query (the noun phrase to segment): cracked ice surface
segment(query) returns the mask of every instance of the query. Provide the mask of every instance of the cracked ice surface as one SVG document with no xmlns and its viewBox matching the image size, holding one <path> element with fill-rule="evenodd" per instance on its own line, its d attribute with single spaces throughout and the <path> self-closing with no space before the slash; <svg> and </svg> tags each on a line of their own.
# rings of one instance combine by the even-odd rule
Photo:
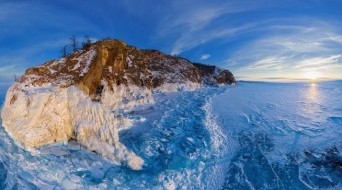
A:
<svg viewBox="0 0 342 190">
<path fill-rule="evenodd" d="M 185 91 L 166 93 L 153 93 L 155 103 L 130 109 L 118 109 L 116 114 L 135 120 L 133 127 L 119 130 L 120 142 L 143 159 L 145 163 L 141 171 L 134 171 L 125 166 L 114 164 L 83 148 L 73 140 L 66 145 L 57 145 L 42 147 L 39 155 L 33 155 L 16 146 L 1 127 L 0 130 L 0 189 L 24 188 L 31 189 L 38 187 L 42 189 L 160 189 L 341 189 L 342 173 L 341 137 L 342 115 L 342 82 L 333 82 L 310 84 L 299 83 L 293 84 L 261 83 L 242 82 L 235 87 L 203 88 L 193 91 Z"/>
</svg>

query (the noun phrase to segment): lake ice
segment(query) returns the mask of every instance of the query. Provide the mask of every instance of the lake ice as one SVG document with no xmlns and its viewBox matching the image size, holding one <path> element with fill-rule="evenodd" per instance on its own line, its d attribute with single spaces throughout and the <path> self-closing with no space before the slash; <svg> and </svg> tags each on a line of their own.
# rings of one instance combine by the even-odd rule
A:
<svg viewBox="0 0 342 190">
<path fill-rule="evenodd" d="M 155 93 L 155 104 L 137 108 L 129 112 L 122 110 L 123 117 L 130 117 L 137 121 L 132 128 L 120 131 L 120 141 L 145 160 L 145 165 L 141 171 L 134 171 L 124 166 L 115 165 L 95 153 L 86 150 L 73 141 L 66 145 L 59 144 L 40 148 L 35 156 L 16 146 L 1 126 L 0 131 L 0 189 L 159 189 L 326 189 L 341 189 L 342 175 L 342 129 L 342 82 L 302 83 L 279 83 L 241 82 L 235 86 L 227 87 L 211 87 L 189 92 Z M 6 89 L 3 85 L 0 92 L 0 99 L 3 103 Z"/>
</svg>

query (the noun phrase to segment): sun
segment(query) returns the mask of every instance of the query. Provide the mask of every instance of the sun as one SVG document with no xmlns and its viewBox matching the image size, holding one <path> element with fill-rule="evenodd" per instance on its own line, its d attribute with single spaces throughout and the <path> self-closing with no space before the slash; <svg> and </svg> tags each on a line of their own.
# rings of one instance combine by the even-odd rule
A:
<svg viewBox="0 0 342 190">
<path fill-rule="evenodd" d="M 313 81 L 317 80 L 321 77 L 321 73 L 320 73 L 317 71 L 308 71 L 304 73 L 304 76 L 305 78 Z"/>
</svg>

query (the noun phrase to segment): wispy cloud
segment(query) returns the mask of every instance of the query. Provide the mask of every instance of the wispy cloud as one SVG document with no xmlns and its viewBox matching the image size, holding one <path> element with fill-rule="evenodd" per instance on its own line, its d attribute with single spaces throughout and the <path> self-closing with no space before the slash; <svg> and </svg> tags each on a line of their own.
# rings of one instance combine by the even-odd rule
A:
<svg viewBox="0 0 342 190">
<path fill-rule="evenodd" d="M 252 26 L 249 23 L 248 25 L 238 26 L 240 27 L 228 28 L 212 28 L 205 31 L 196 33 L 197 34 L 186 33 L 182 34 L 175 42 L 172 49 L 171 53 L 172 55 L 176 55 L 181 53 L 209 42 L 216 39 L 226 38 L 230 39 L 229 38 L 239 33 L 241 33 L 245 31 Z"/>
<path fill-rule="evenodd" d="M 185 3 L 174 3 L 173 6 L 172 16 L 168 16 L 161 22 L 159 35 L 176 35 L 176 39 L 172 46 L 171 54 L 178 54 L 208 42 L 212 40 L 227 37 L 243 29 L 247 26 L 228 26 L 227 23 L 225 25 L 215 26 L 215 22 L 219 22 L 221 19 L 233 14 L 249 10 L 256 6 L 253 4 L 247 4 L 243 1 L 238 2 L 232 1 L 227 2 L 217 1 L 194 1 L 192 0 Z"/>
<path fill-rule="evenodd" d="M 78 17 L 79 11 L 70 12 L 68 13 L 64 10 L 43 1 L 26 2 L 24 1 L 9 1 L 0 3 L 0 60 L 1 69 L 0 70 L 0 80 L 6 80 L 14 75 L 20 75 L 29 67 L 40 64 L 48 60 L 59 56 L 59 49 L 64 45 L 69 43 L 68 37 L 77 33 L 81 30 L 85 30 L 92 31 L 96 30 L 92 22 L 87 21 L 85 17 L 79 16 Z"/>
<path fill-rule="evenodd" d="M 243 23 L 237 15 L 251 14 L 254 10 L 261 10 L 258 4 L 239 2 L 217 3 L 202 3 L 204 2 L 194 3 L 192 0 L 190 8 L 187 3 L 177 4 L 170 9 L 178 8 L 174 11 L 176 16 L 170 16 L 165 18 L 162 25 L 161 34 L 173 34 L 175 39 L 171 49 L 171 54 L 180 54 L 186 51 L 193 50 L 198 47 L 204 47 L 214 41 L 216 43 L 227 44 L 231 41 L 238 39 L 247 39 L 247 41 L 241 41 L 234 49 L 230 48 L 227 54 L 226 67 L 233 70 L 238 75 L 253 75 L 257 77 L 270 77 L 278 76 L 286 78 L 291 77 L 300 77 L 301 73 L 309 68 L 312 70 L 320 70 L 333 78 L 339 75 L 331 69 L 340 69 L 341 60 L 339 56 L 342 52 L 338 51 L 342 48 L 341 22 L 325 19 L 320 20 L 314 17 L 298 16 L 294 19 L 291 17 L 282 17 L 270 19 L 251 19 L 251 17 Z M 280 4 L 270 4 L 266 6 L 279 8 Z M 205 61 L 205 56 L 200 58 Z M 296 6 L 302 6 L 299 2 Z M 260 3 L 264 6 L 267 3 Z"/>
<path fill-rule="evenodd" d="M 14 36 L 16 37 L 26 35 L 32 35 L 31 32 L 36 32 L 43 35 L 34 36 L 34 38 L 55 37 L 62 37 L 74 35 L 83 31 L 94 32 L 99 32 L 100 30 L 96 22 L 93 22 L 89 19 L 90 15 L 84 15 L 82 8 L 83 4 L 73 4 L 74 2 L 69 2 L 69 4 L 61 0 L 59 6 L 66 6 L 62 9 L 55 4 L 37 0 L 31 2 L 21 1 L 8 1 L 4 3 L 0 3 L 0 25 L 2 26 L 0 29 L 0 40 L 8 38 L 8 36 Z M 68 6 L 79 6 L 73 11 L 69 11 Z M 95 7 L 92 11 L 96 11 Z M 50 36 L 49 34 L 44 32 L 50 32 Z"/>
<path fill-rule="evenodd" d="M 306 59 L 299 61 L 295 66 L 294 64 L 293 68 L 304 69 L 311 69 L 309 70 L 316 69 L 314 70 L 323 68 L 329 66 L 340 63 L 342 64 L 342 58 L 341 60 L 342 54 L 338 54 L 336 55 L 332 55 L 325 57 L 315 57 Z"/>
<path fill-rule="evenodd" d="M 27 68 L 32 66 L 41 64 L 49 59 L 56 58 L 54 57 L 50 57 L 43 52 L 50 51 L 56 51 L 56 49 L 59 49 L 69 42 L 68 39 L 62 39 L 58 40 L 45 41 L 28 46 L 20 48 L 13 52 L 9 52 L 5 55 L 0 55 L 0 81 L 12 80 L 13 76 L 17 76 L 22 75 Z"/>
<path fill-rule="evenodd" d="M 200 58 L 200 60 L 207 60 L 210 56 L 210 54 L 203 54 Z"/>
<path fill-rule="evenodd" d="M 231 68 L 235 71 L 237 75 L 252 76 L 262 78 L 268 77 L 301 78 L 308 70 L 322 73 L 322 77 L 333 78 L 341 77 L 342 69 L 342 60 L 341 55 L 342 43 L 341 39 L 342 35 L 337 31 L 341 31 L 340 25 L 336 25 L 328 22 L 314 20 L 309 23 L 300 23 L 280 25 L 274 24 L 272 26 L 262 29 L 264 34 L 256 39 L 249 42 L 230 55 L 226 62 L 226 67 Z"/>
<path fill-rule="evenodd" d="M 155 48 L 173 54 L 180 54 L 191 59 L 201 59 L 231 69 L 236 75 L 269 78 L 285 78 L 299 76 L 308 69 L 319 70 L 326 75 L 342 78 L 341 60 L 342 38 L 341 16 L 334 5 L 315 0 L 310 0 L 305 3 L 293 0 L 278 1 L 262 0 L 255 2 L 248 0 L 231 0 L 227 1 L 217 0 L 183 0 L 165 1 L 152 0 L 147 2 L 131 0 L 117 1 L 103 0 L 100 4 L 92 1 L 72 1 L 62 0 L 54 2 L 39 0 L 28 2 L 20 0 L 6 1 L 0 0 L 0 63 L 3 68 L 0 77 L 22 72 L 28 67 L 38 64 L 48 59 L 57 57 L 59 48 L 67 43 L 67 38 L 74 34 L 79 36 L 87 34 L 97 38 L 111 36 L 122 39 L 131 44 L 143 48 Z M 9 67 L 15 65 L 15 69 Z"/>
<path fill-rule="evenodd" d="M 16 65 L 6 65 L 8 66 L 4 66 L 0 67 L 0 73 L 5 72 L 9 71 L 7 70 L 11 70 L 15 69 Z"/>
<path fill-rule="evenodd" d="M 0 83 L 6 81 L 12 81 L 14 80 L 14 76 L 18 76 L 21 75 L 21 71 L 18 70 L 18 65 L 14 64 L 13 65 L 9 65 L 3 66 L 0 67 Z"/>
</svg>

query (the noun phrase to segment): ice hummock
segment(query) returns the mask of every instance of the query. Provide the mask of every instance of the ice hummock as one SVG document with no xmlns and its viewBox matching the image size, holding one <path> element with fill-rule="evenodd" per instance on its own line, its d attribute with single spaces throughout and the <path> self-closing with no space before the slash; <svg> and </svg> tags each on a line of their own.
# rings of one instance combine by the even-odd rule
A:
<svg viewBox="0 0 342 190">
<path fill-rule="evenodd" d="M 225 89 L 213 88 L 202 88 L 195 91 L 163 92 L 157 91 L 153 93 L 155 104 L 135 107 L 121 107 L 118 111 L 122 118 L 127 118 L 135 120 L 132 127 L 119 130 L 120 142 L 144 160 L 145 164 L 141 171 L 137 172 L 124 165 L 116 165 L 85 149 L 81 145 L 74 141 L 64 144 L 49 145 L 38 149 L 40 156 L 33 156 L 29 153 L 17 147 L 1 128 L 0 133 L 3 137 L 0 143 L 0 147 L 10 155 L 2 155 L 7 177 L 4 181 L 5 186 L 9 188 L 15 187 L 32 189 L 36 187 L 49 189 L 51 188 L 62 189 L 66 188 L 79 189 L 87 187 L 100 189 L 113 187 L 126 189 L 137 188 L 150 188 L 156 186 L 160 188 L 175 189 L 180 185 L 185 188 L 203 188 L 201 180 L 202 176 L 198 174 L 205 168 L 205 162 L 209 162 L 216 152 L 210 152 L 211 146 L 209 133 L 206 129 L 204 120 L 207 110 L 203 107 L 209 97 Z M 180 182 L 187 178 L 190 183 Z M 20 177 L 22 173 L 26 175 L 24 179 Z"/>
</svg>

